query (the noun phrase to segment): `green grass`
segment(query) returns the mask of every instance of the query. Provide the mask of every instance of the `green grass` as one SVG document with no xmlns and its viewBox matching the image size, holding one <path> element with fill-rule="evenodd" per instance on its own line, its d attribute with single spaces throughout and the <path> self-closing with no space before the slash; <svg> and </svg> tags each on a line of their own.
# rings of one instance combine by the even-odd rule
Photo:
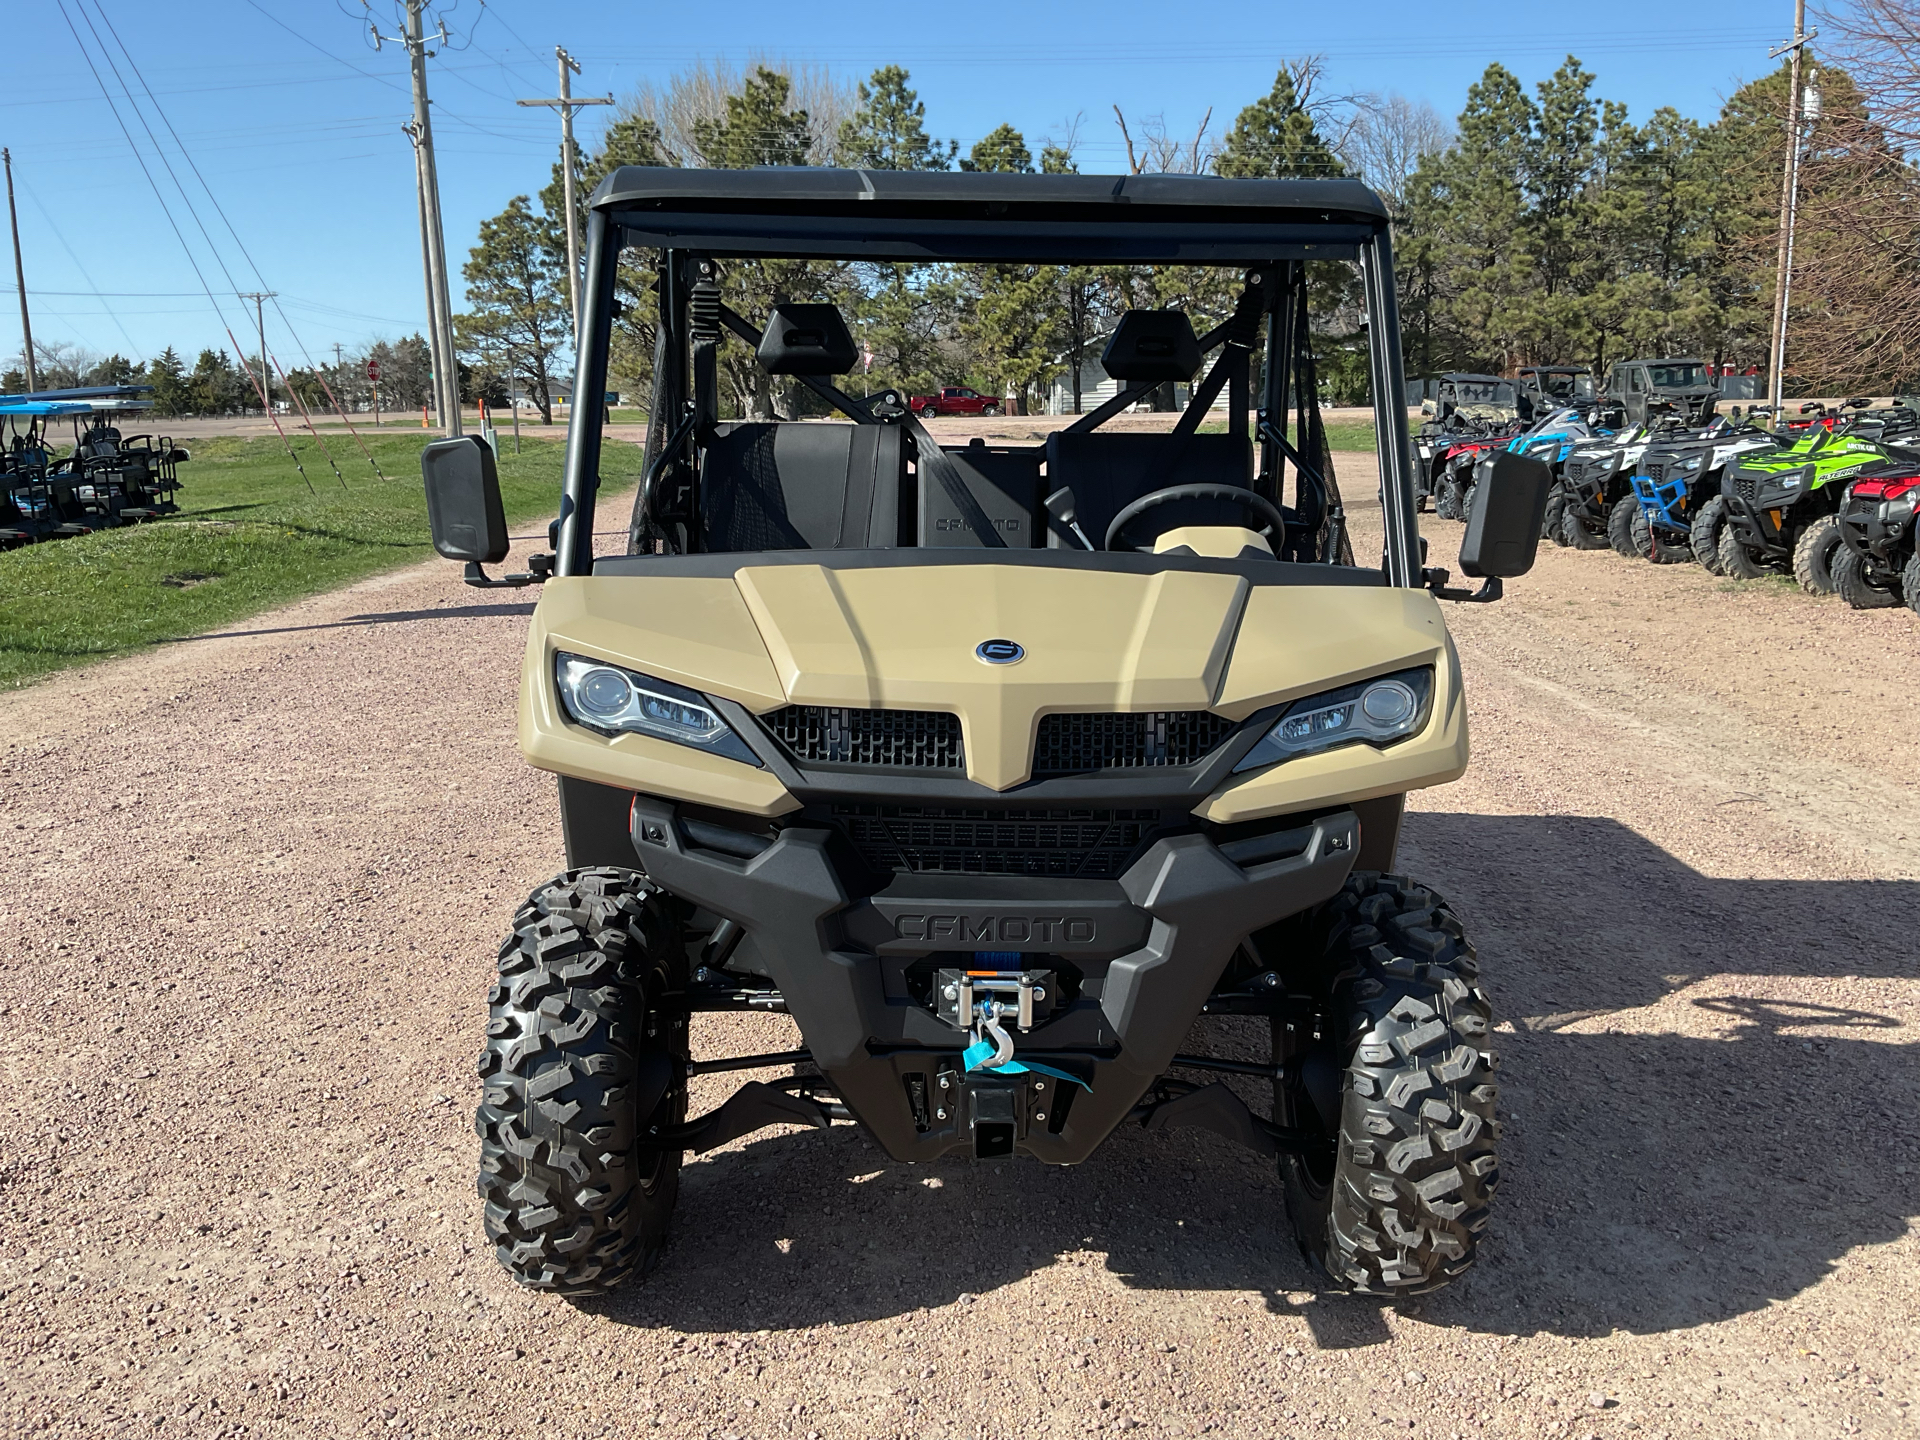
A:
<svg viewBox="0 0 1920 1440">
<path fill-rule="evenodd" d="M 1376 436 L 1374 424 L 1370 421 L 1335 422 L 1326 426 L 1329 448 L 1335 452 L 1356 451 L 1372 454 L 1376 449 Z M 1199 433 L 1226 433 L 1226 421 L 1208 421 L 1198 426 Z"/>
<path fill-rule="evenodd" d="M 182 465 L 181 514 L 161 521 L 0 552 L 0 687 L 16 687 L 51 671 L 226 627 L 251 615 L 431 555 L 418 455 L 430 434 L 367 437 L 383 481 L 347 435 L 326 437 L 345 486 L 310 438 L 293 441 L 313 491 L 303 482 L 277 438 L 223 437 L 191 441 L 192 460 Z M 541 520 L 557 510 L 564 450 L 556 438 L 524 439 L 520 456 L 505 441 L 499 469 L 509 523 Z M 639 470 L 637 448 L 613 444 L 603 473 L 610 489 L 619 487 L 624 469 Z"/>
</svg>

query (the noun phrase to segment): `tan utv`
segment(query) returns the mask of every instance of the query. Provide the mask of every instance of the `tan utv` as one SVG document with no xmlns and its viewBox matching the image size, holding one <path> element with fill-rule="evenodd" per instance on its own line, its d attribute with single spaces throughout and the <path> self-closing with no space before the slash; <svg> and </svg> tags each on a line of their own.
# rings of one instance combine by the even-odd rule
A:
<svg viewBox="0 0 1920 1440">
<path fill-rule="evenodd" d="M 1459 563 L 1475 593 L 1424 567 L 1414 507 L 1388 213 L 1355 181 L 627 168 L 592 197 L 576 395 L 555 549 L 523 576 L 487 578 L 509 551 L 490 450 L 472 438 L 436 442 L 423 460 L 436 546 L 478 585 L 541 583 L 520 687 L 519 738 L 529 764 L 555 773 L 568 869 L 528 898 L 501 950 L 480 1072 L 480 1193 L 500 1261 L 525 1285 L 581 1296 L 646 1271 L 667 1241 L 681 1159 L 771 1125 L 857 1124 L 892 1159 L 1086 1160 L 1120 1124 L 1204 1126 L 1275 1159 L 1297 1240 L 1330 1286 L 1392 1296 L 1435 1289 L 1470 1266 L 1498 1180 L 1490 1008 L 1462 924 L 1435 892 L 1393 871 L 1405 793 L 1460 777 L 1468 761 L 1466 701 L 1439 599 L 1491 598 L 1532 563 L 1549 481 L 1544 465 L 1506 454 L 1477 496 Z M 941 446 L 894 391 L 856 399 L 834 382 L 861 361 L 841 311 L 823 299 L 787 299 L 744 315 L 728 296 L 832 294 L 865 264 L 1214 267 L 1224 314 L 1201 326 L 1177 308 L 1121 314 L 1103 354 L 1115 395 L 1035 443 Z M 1367 314 L 1379 431 L 1381 554 L 1356 563 L 1317 408 L 1307 270 L 1329 261 L 1357 266 Z M 649 442 L 626 554 L 595 556 L 602 414 L 618 272 L 651 274 L 658 303 Z M 755 1056 L 693 1054 L 688 1017 L 710 1011 L 786 1013 L 802 1048 Z M 720 363 L 765 371 L 764 392 L 808 393 L 845 420 L 736 420 L 722 414 Z M 1191 402 L 1167 433 L 1111 432 L 1103 424 L 1168 381 L 1191 385 Z M 692 1076 L 760 1072 L 707 1114 L 688 1115 Z M 1200 1016 L 1248 1016 L 1221 1055 L 1182 1053 Z M 1225 430 L 1200 424 L 1225 391 Z"/>
</svg>

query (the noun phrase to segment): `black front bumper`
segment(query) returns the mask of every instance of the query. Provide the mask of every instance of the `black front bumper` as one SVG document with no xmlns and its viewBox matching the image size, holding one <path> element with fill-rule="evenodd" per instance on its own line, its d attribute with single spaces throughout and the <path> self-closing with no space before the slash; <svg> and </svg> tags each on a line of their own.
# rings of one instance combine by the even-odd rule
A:
<svg viewBox="0 0 1920 1440">
<path fill-rule="evenodd" d="M 707 847 L 673 804 L 641 796 L 633 803 L 631 839 L 644 871 L 673 894 L 739 925 L 745 932 L 728 968 L 764 976 L 779 989 L 816 1062 L 849 1110 L 895 1160 L 924 1160 L 977 1147 L 973 1120 L 1006 1112 L 1019 1133 L 1015 1149 L 1053 1163 L 1078 1163 L 1098 1146 L 1166 1069 L 1241 940 L 1254 931 L 1331 898 L 1345 882 L 1361 843 L 1359 819 L 1347 809 L 1232 845 L 1238 864 L 1203 834 L 1176 834 L 1156 840 L 1115 880 L 904 874 L 869 894 L 843 835 L 827 827 L 789 826 L 751 857 Z M 939 1018 L 924 994 L 924 977 L 934 966 L 970 967 L 979 951 L 994 955 L 988 967 L 1048 969 L 1071 978 L 1052 1013 L 1016 1039 L 1016 1058 L 1043 1062 L 1084 1081 L 1087 1089 L 1032 1073 L 1014 1079 L 964 1071 L 960 1056 L 970 1037 Z"/>
<path fill-rule="evenodd" d="M 1904 564 L 1915 526 L 1915 511 L 1902 505 L 1891 506 L 1883 499 L 1849 496 L 1839 514 L 1841 536 L 1845 543 L 1864 558 L 1869 558 L 1897 570 Z"/>
</svg>

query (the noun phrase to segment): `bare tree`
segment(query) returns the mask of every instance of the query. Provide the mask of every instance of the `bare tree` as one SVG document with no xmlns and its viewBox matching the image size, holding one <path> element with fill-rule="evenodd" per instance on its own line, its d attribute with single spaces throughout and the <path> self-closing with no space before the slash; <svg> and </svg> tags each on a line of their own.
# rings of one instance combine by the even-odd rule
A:
<svg viewBox="0 0 1920 1440">
<path fill-rule="evenodd" d="M 676 72 L 663 86 L 647 80 L 615 112 L 619 118 L 638 117 L 652 121 L 659 131 L 662 147 L 677 165 L 699 166 L 701 152 L 694 136 L 703 125 L 725 124 L 728 116 L 726 99 L 743 91 L 746 77 L 761 67 L 785 77 L 791 86 L 791 108 L 806 112 L 810 151 L 818 164 L 833 152 L 841 124 L 858 106 L 854 85 L 839 80 L 825 66 L 796 64 L 780 58 L 752 56 L 740 67 L 725 59 L 699 60 Z"/>
<path fill-rule="evenodd" d="M 1827 54 L 1846 68 L 1891 147 L 1913 159 L 1920 148 L 1920 0 L 1852 0 L 1844 7 L 1822 7 L 1820 15 Z"/>
<path fill-rule="evenodd" d="M 1210 106 L 1190 139 L 1182 139 L 1169 131 L 1163 115 L 1148 116 L 1139 122 L 1140 140 L 1138 150 L 1130 127 L 1120 107 L 1115 103 L 1114 112 L 1126 146 L 1130 173 L 1202 174 L 1210 169 L 1220 141 L 1208 135 L 1212 111 Z"/>
<path fill-rule="evenodd" d="M 1408 182 L 1424 158 L 1444 151 L 1454 140 L 1454 126 L 1426 101 L 1414 101 L 1396 92 L 1384 96 L 1368 95 L 1355 102 L 1353 120 L 1337 150 L 1343 162 L 1382 197 L 1397 214 L 1404 208 Z"/>
</svg>

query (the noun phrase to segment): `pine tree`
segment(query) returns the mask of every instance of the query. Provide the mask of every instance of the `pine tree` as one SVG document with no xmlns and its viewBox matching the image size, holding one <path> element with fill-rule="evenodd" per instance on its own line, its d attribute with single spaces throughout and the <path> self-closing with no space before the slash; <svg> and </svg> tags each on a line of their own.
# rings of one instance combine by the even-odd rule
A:
<svg viewBox="0 0 1920 1440">
<path fill-rule="evenodd" d="M 189 414 L 190 400 L 190 388 L 185 368 L 173 347 L 169 346 L 146 366 L 144 383 L 154 386 L 153 402 L 156 413 L 168 416 Z"/>
<path fill-rule="evenodd" d="M 1006 173 L 1033 173 L 1033 159 L 1021 133 L 1009 124 L 1003 123 L 974 144 L 967 159 L 960 162 L 961 168 L 968 171 Z"/>
<path fill-rule="evenodd" d="M 1216 174 L 1230 178 L 1334 177 L 1346 175 L 1346 168 L 1320 135 L 1312 115 L 1306 109 L 1295 69 L 1282 65 L 1269 95 L 1242 109 L 1215 163 Z"/>
<path fill-rule="evenodd" d="M 750 168 L 760 166 L 799 166 L 808 164 L 811 146 L 807 112 L 790 108 L 791 82 L 786 76 L 760 65 L 746 80 L 741 94 L 727 96 L 725 121 L 699 120 L 692 126 L 692 138 L 704 165 L 714 168 Z"/>
<path fill-rule="evenodd" d="M 836 163 L 852 167 L 895 170 L 937 171 L 951 168 L 958 149 L 957 141 L 947 141 L 944 147 L 925 133 L 925 106 L 908 84 L 909 72 L 894 64 L 876 69 L 869 80 L 858 86 L 859 109 L 841 124 L 836 145 Z"/>
<path fill-rule="evenodd" d="M 552 424 L 553 358 L 569 344 L 570 328 L 566 298 L 563 251 L 557 263 L 542 224 L 524 195 L 515 197 L 500 215 L 481 223 L 479 239 L 463 269 L 471 312 L 455 316 L 456 338 L 482 371 L 519 382 L 539 410 L 544 424 Z"/>
</svg>

